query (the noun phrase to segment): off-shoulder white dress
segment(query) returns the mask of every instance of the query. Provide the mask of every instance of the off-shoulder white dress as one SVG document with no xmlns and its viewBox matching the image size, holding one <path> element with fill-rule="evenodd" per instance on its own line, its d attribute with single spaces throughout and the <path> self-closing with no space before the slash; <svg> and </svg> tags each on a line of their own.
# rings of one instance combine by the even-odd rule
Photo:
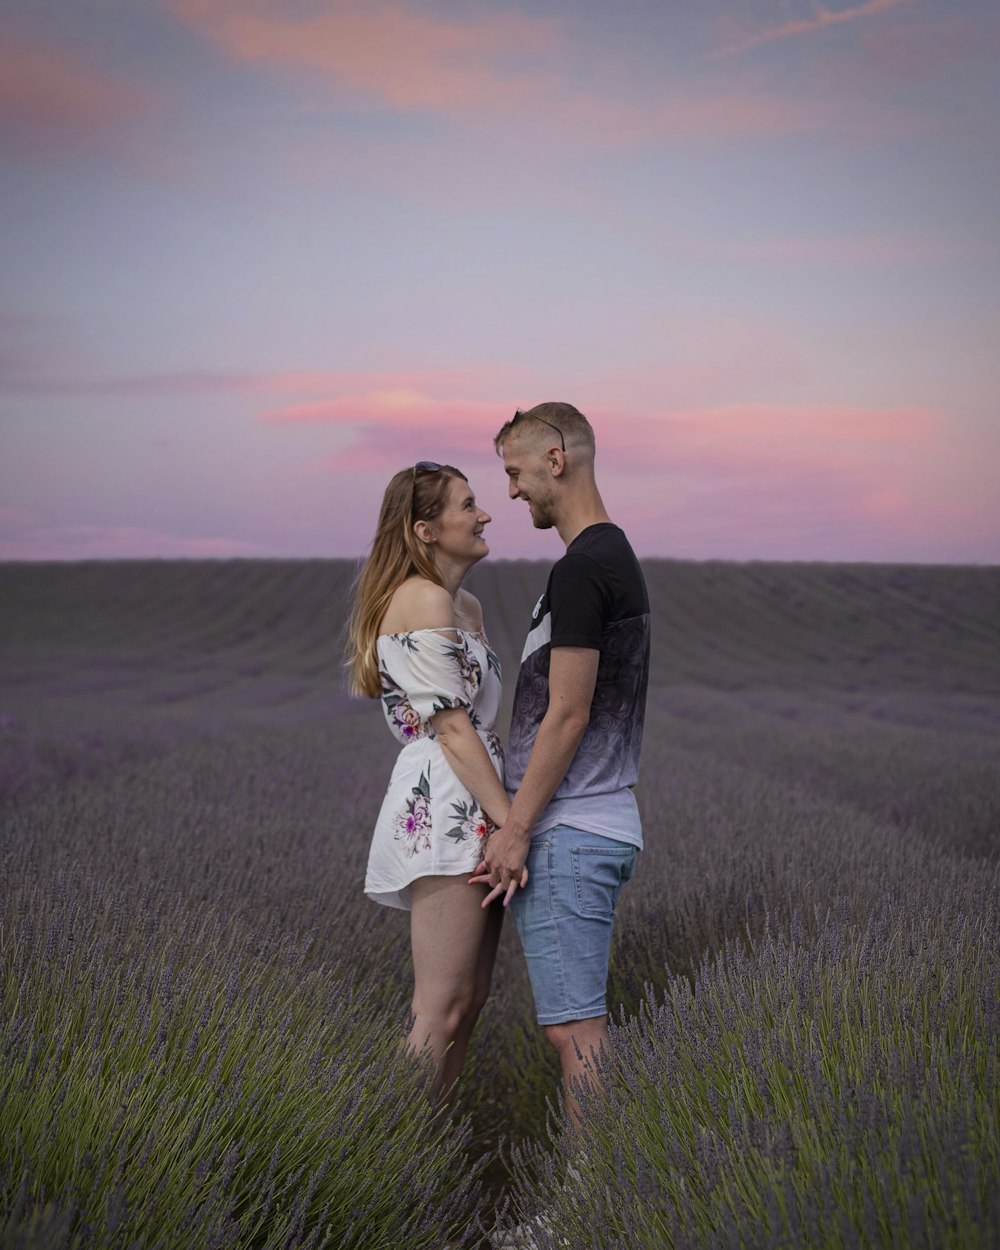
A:
<svg viewBox="0 0 1000 1250">
<path fill-rule="evenodd" d="M 410 909 L 409 884 L 420 876 L 470 874 L 482 857 L 484 842 L 492 828 L 488 818 L 452 770 L 430 722 L 435 712 L 463 707 L 486 746 L 497 773 L 503 781 L 503 752 L 495 730 L 501 707 L 501 675 L 499 662 L 483 633 L 450 628 L 421 630 L 379 636 L 376 641 L 382 689 L 382 707 L 391 732 L 403 743 L 375 827 L 368 862 L 364 890 L 369 899 L 388 906 Z"/>
</svg>

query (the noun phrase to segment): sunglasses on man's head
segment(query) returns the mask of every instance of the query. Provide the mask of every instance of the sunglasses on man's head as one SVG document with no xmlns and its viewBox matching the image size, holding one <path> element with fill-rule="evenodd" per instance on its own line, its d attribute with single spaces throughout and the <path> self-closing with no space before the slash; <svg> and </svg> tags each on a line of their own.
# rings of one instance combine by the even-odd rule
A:
<svg viewBox="0 0 1000 1250">
<path fill-rule="evenodd" d="M 519 420 L 530 416 L 531 419 L 539 421 L 556 431 L 560 439 L 561 450 L 565 454 L 566 451 L 563 433 L 559 427 L 535 414 L 529 414 L 517 409 L 510 423 L 512 428 Z"/>
</svg>

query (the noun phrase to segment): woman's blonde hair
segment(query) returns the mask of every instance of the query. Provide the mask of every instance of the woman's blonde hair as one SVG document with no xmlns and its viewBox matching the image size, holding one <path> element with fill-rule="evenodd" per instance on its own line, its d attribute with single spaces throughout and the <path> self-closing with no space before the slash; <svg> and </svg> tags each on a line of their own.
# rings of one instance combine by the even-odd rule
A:
<svg viewBox="0 0 1000 1250">
<path fill-rule="evenodd" d="M 394 592 L 408 577 L 418 575 L 440 585 L 444 585 L 425 544 L 415 536 L 413 526 L 417 520 L 434 521 L 445 508 L 451 478 L 468 479 L 450 464 L 431 469 L 418 466 L 397 471 L 386 488 L 371 553 L 362 567 L 355 584 L 353 603 L 348 625 L 346 660 L 349 688 L 352 694 L 376 698 L 382 693 L 375 646 L 378 628 Z"/>
</svg>

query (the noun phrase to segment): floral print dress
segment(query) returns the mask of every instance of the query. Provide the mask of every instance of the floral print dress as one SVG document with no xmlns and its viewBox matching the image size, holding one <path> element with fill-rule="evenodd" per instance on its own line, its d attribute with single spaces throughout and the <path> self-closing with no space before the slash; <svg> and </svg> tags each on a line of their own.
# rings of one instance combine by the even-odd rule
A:
<svg viewBox="0 0 1000 1250">
<path fill-rule="evenodd" d="M 382 706 L 389 728 L 402 744 L 377 821 L 370 850 L 364 889 L 369 899 L 386 905 L 409 910 L 409 883 L 424 875 L 470 875 L 482 857 L 485 840 L 492 828 L 491 822 L 450 767 L 430 720 L 439 710 L 464 707 L 487 749 L 498 774 L 503 781 L 503 752 L 495 730 L 501 708 L 501 675 L 499 662 L 483 633 L 452 628 L 418 630 L 376 638 L 382 689 Z"/>
</svg>

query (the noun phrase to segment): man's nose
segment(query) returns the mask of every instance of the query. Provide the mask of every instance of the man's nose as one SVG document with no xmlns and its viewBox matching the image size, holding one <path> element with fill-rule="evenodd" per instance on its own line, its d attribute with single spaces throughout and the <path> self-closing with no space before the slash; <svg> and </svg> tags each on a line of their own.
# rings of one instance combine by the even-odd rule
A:
<svg viewBox="0 0 1000 1250">
<path fill-rule="evenodd" d="M 509 494 L 509 498 L 516 499 L 519 493 L 516 481 L 512 478 L 508 479 Z"/>
</svg>

